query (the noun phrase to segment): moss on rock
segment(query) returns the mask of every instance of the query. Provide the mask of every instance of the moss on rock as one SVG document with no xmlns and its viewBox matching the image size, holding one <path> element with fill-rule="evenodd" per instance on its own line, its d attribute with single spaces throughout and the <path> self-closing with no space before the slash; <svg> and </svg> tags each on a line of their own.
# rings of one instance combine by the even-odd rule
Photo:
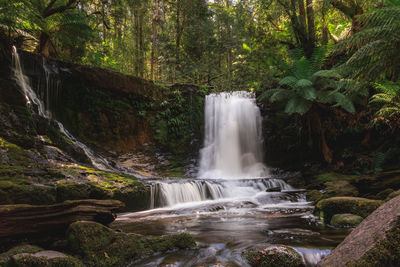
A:
<svg viewBox="0 0 400 267">
<path fill-rule="evenodd" d="M 150 255 L 156 252 L 178 249 L 193 248 L 196 244 L 194 239 L 191 235 L 183 233 L 183 234 L 159 237 L 147 237 L 136 234 L 128 234 L 115 231 L 100 224 L 92 222 L 86 222 L 82 221 L 71 224 L 67 232 L 68 246 L 73 253 L 80 256 L 84 263 L 89 266 L 119 266 L 127 261 L 137 259 L 144 256 Z"/>
<path fill-rule="evenodd" d="M 53 252 L 54 254 L 57 253 L 57 255 L 53 256 L 42 256 L 41 253 L 43 252 L 38 252 L 40 253 L 30 254 L 24 253 L 15 255 L 11 257 L 11 260 L 9 264 L 10 267 L 82 267 L 84 266 L 81 261 L 77 259 L 58 252 Z"/>
<path fill-rule="evenodd" d="M 12 256 L 17 254 L 26 253 L 34 253 L 44 250 L 41 248 L 36 246 L 30 245 L 21 245 L 12 248 L 6 252 L 0 254 L 0 266 L 8 266 L 9 263 L 10 265 L 11 257 Z"/>
<path fill-rule="evenodd" d="M 350 261 L 346 263 L 346 266 L 351 267 L 364 267 L 387 266 L 400 266 L 400 222 L 398 222 L 393 228 L 386 232 L 385 238 L 382 239 L 376 243 L 374 247 L 367 251 L 359 260 L 355 261 Z"/>
<path fill-rule="evenodd" d="M 301 255 L 294 249 L 290 247 L 283 245 L 278 245 L 274 246 L 271 246 L 261 250 L 251 250 L 242 252 L 243 257 L 246 259 L 251 266 L 270 267 L 279 267 L 283 266 L 288 267 L 296 267 L 305 266 Z"/>
<path fill-rule="evenodd" d="M 315 203 L 322 199 L 324 194 L 318 190 L 312 190 L 306 193 L 306 197 L 308 201 L 311 201 Z"/>
<path fill-rule="evenodd" d="M 330 223 L 331 219 L 334 214 L 347 213 L 358 215 L 364 218 L 366 217 L 382 204 L 382 201 L 363 198 L 353 197 L 334 197 L 319 201 L 316 206 L 317 210 L 318 211 L 322 212 L 323 218 L 325 223 Z"/>
<path fill-rule="evenodd" d="M 331 220 L 330 223 L 332 226 L 339 227 L 354 227 L 361 223 L 363 219 L 362 217 L 357 215 L 351 214 L 337 214 L 333 215 Z"/>
</svg>

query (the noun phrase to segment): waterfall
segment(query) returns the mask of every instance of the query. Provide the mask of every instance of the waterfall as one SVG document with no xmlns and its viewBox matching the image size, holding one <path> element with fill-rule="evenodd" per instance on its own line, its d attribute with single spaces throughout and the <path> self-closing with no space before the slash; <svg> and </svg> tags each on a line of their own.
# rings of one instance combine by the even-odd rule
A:
<svg viewBox="0 0 400 267">
<path fill-rule="evenodd" d="M 274 188 L 280 188 L 283 192 L 293 190 L 294 188 L 281 179 L 269 178 L 263 179 L 243 179 L 235 180 L 229 179 L 225 180 L 221 179 L 217 179 L 213 180 L 209 179 L 199 180 L 201 179 L 189 180 L 174 180 L 162 182 L 158 181 L 151 184 L 151 199 L 150 208 L 172 206 L 180 203 L 191 202 L 198 202 L 207 200 L 230 199 L 236 199 L 252 197 L 256 196 L 259 193 L 265 193 L 267 189 Z"/>
<path fill-rule="evenodd" d="M 12 55 L 13 61 L 12 59 L 13 67 L 12 69 L 14 78 L 16 82 L 21 89 L 28 107 L 34 112 L 40 116 L 47 119 L 51 119 L 51 110 L 44 108 L 50 106 L 50 93 L 49 82 L 50 74 L 49 70 L 45 67 L 45 63 L 43 61 L 43 68 L 45 72 L 46 78 L 46 86 L 45 90 L 46 106 L 43 102 L 32 88 L 30 85 L 28 78 L 23 72 L 19 55 L 15 46 L 13 46 Z M 113 170 L 106 159 L 95 155 L 93 151 L 84 144 L 80 142 L 70 133 L 65 128 L 61 122 L 55 120 L 58 126 L 60 131 L 72 141 L 75 145 L 83 150 L 86 155 L 91 161 L 92 165 L 97 168 L 103 170 Z"/>
<path fill-rule="evenodd" d="M 204 178 L 264 177 L 269 173 L 266 167 L 262 162 L 262 141 L 261 116 L 260 111 L 255 102 L 255 98 L 253 93 L 240 91 L 238 92 L 213 94 L 206 96 L 205 105 L 205 133 L 204 146 L 200 152 L 200 163 L 198 176 Z"/>
</svg>

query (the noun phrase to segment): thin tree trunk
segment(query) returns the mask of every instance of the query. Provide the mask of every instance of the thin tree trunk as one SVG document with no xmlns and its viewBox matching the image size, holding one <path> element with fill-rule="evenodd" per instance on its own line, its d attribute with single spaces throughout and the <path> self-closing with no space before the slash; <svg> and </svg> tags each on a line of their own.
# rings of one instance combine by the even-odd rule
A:
<svg viewBox="0 0 400 267">
<path fill-rule="evenodd" d="M 231 40 L 232 36 L 231 35 L 231 26 L 229 22 L 227 26 L 227 30 L 228 48 L 227 59 L 228 71 L 228 75 L 231 76 L 232 68 L 232 57 Z M 226 0 L 226 8 L 229 9 L 230 5 L 230 0 Z"/>
<path fill-rule="evenodd" d="M 158 13 L 159 11 L 158 0 L 154 0 L 156 1 L 155 6 L 156 4 L 156 10 L 155 15 L 152 22 L 153 35 L 152 42 L 151 61 L 151 73 L 150 75 L 152 80 L 154 80 L 154 69 L 155 53 L 156 45 L 157 33 L 156 24 L 158 20 Z"/>
<path fill-rule="evenodd" d="M 308 57 L 312 57 L 311 56 L 313 53 L 315 46 L 315 24 L 314 20 L 313 1 L 311 0 L 306 0 L 307 19 L 308 33 L 307 51 Z"/>
</svg>

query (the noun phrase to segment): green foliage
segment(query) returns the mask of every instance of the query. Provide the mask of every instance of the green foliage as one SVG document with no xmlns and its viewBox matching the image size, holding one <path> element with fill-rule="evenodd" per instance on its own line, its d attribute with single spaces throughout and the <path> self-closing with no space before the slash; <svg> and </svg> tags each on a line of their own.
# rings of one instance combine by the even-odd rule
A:
<svg viewBox="0 0 400 267">
<path fill-rule="evenodd" d="M 316 49 L 310 60 L 303 57 L 296 61 L 290 69 L 285 77 L 279 80 L 280 88 L 265 91 L 261 96 L 260 99 L 268 98 L 270 102 L 286 101 L 285 112 L 289 114 L 297 113 L 303 115 L 309 111 L 314 103 L 318 103 L 329 104 L 340 107 L 350 113 L 354 113 L 355 109 L 354 104 L 355 98 L 366 93 L 358 86 L 356 82 L 347 79 L 343 79 L 337 71 L 333 70 L 320 70 L 325 59 L 326 52 L 325 48 Z"/>
<path fill-rule="evenodd" d="M 204 98 L 208 90 L 204 87 L 198 87 L 195 92 L 185 91 L 189 90 L 183 85 L 169 92 L 167 99 L 159 103 L 157 115 L 153 123 L 153 127 L 155 131 L 155 138 L 157 142 L 165 148 L 178 153 L 185 152 L 187 145 L 193 138 L 200 139 L 197 135 L 202 132 L 202 127 L 204 102 Z"/>
<path fill-rule="evenodd" d="M 374 94 L 370 99 L 370 104 L 377 106 L 378 110 L 376 111 L 374 120 L 372 122 L 373 126 L 383 122 L 391 128 L 395 130 L 400 127 L 399 118 L 400 120 L 400 84 L 397 82 L 383 81 L 379 83 L 375 83 L 374 86 L 378 93 Z"/>
<path fill-rule="evenodd" d="M 373 80 L 384 75 L 390 75 L 396 79 L 399 74 L 400 69 L 400 57 L 398 52 L 398 48 L 400 44 L 400 37 L 397 33 L 400 29 L 400 5 L 392 3 L 382 8 L 375 9 L 359 16 L 362 27 L 361 31 L 340 42 L 335 48 L 335 52 L 349 52 L 351 56 L 348 61 L 341 67 L 353 77 L 361 77 L 369 80 Z"/>
</svg>

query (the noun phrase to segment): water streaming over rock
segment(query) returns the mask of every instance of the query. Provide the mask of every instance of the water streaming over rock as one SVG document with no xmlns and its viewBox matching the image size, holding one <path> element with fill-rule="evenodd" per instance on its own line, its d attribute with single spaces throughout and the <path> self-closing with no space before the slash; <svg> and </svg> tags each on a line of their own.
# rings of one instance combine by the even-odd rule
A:
<svg viewBox="0 0 400 267">
<path fill-rule="evenodd" d="M 50 110 L 46 107 L 50 106 L 50 80 L 51 73 L 45 63 L 45 59 L 43 59 L 43 68 L 45 72 L 46 76 L 46 89 L 45 87 L 41 95 L 46 99 L 45 103 L 39 98 L 37 93 L 33 90 L 31 86 L 28 78 L 23 72 L 19 55 L 17 50 L 15 46 L 13 46 L 12 55 L 13 62 L 13 67 L 12 69 L 14 78 L 16 82 L 21 89 L 24 95 L 26 103 L 29 108 L 40 116 L 47 119 L 51 119 L 52 115 Z M 112 170 L 112 168 L 106 159 L 95 155 L 93 151 L 84 144 L 76 139 L 63 125 L 60 121 L 55 120 L 58 126 L 60 131 L 72 141 L 75 145 L 83 150 L 86 155 L 91 161 L 92 165 L 99 169 L 104 170 Z M 59 82 L 56 82 L 57 86 L 56 91 L 58 91 Z"/>
<path fill-rule="evenodd" d="M 204 146 L 200 153 L 200 158 L 199 177 L 206 178 L 265 177 L 268 173 L 266 166 L 262 162 L 262 139 L 261 118 L 260 111 L 255 102 L 254 93 L 246 92 L 239 91 L 240 92 L 212 94 L 206 96 L 205 105 L 205 133 Z"/>
</svg>

